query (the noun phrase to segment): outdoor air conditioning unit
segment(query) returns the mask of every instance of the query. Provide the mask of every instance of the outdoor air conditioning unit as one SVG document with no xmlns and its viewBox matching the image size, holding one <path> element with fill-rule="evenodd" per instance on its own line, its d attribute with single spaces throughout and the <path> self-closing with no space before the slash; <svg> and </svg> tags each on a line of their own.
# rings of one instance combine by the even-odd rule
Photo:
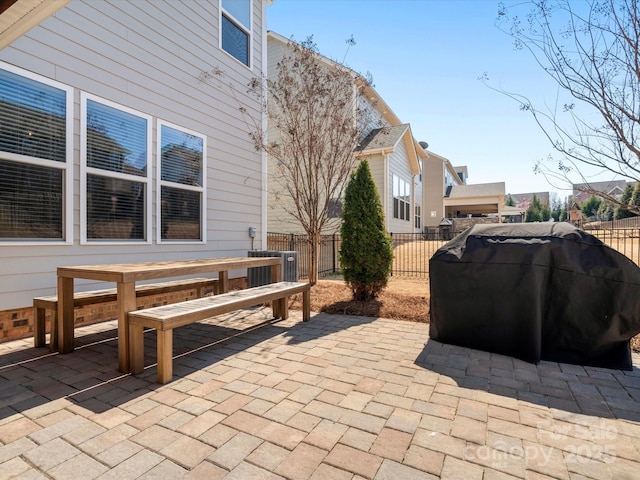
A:
<svg viewBox="0 0 640 480">
<path fill-rule="evenodd" d="M 282 257 L 282 280 L 292 282 L 298 281 L 298 269 L 297 265 L 298 251 L 279 251 L 257 250 L 252 250 L 247 252 L 249 257 Z M 248 287 L 255 287 L 271 283 L 271 267 L 267 266 L 263 267 L 258 267 L 248 268 L 247 277 Z"/>
</svg>

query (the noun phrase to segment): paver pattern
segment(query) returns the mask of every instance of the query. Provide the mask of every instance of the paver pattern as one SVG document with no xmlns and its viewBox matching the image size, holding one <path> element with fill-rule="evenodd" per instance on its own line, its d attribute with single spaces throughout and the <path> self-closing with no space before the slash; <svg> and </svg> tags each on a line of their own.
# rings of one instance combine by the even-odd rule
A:
<svg viewBox="0 0 640 480">
<path fill-rule="evenodd" d="M 163 386 L 155 383 L 155 333 L 146 333 L 145 344 L 148 349 L 144 374 L 134 376 L 118 373 L 114 321 L 77 329 L 77 350 L 64 356 L 32 347 L 32 339 L 0 343 L 0 478 L 107 479 L 179 479 L 403 480 L 440 478 L 472 480 L 545 479 L 640 479 L 640 358 L 634 354 L 634 370 L 622 371 L 545 362 L 535 365 L 500 355 L 442 344 L 428 339 L 428 325 L 362 317 L 316 314 L 305 324 L 297 311 L 287 321 L 272 322 L 268 307 L 229 315 L 178 329 L 174 341 L 174 381 Z"/>
</svg>

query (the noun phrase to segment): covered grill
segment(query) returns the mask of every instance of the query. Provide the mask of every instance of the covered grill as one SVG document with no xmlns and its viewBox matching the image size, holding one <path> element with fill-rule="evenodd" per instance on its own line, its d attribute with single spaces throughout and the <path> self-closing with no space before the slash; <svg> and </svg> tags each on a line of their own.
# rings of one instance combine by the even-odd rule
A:
<svg viewBox="0 0 640 480">
<path fill-rule="evenodd" d="M 542 359 L 568 363 L 626 369 L 632 369 L 630 339 L 640 332 L 640 268 L 625 256 L 605 245 L 597 238 L 566 223 L 476 225 L 456 237 L 438 250 L 430 260 L 430 335 L 433 340 L 507 355 L 537 363 Z"/>
</svg>

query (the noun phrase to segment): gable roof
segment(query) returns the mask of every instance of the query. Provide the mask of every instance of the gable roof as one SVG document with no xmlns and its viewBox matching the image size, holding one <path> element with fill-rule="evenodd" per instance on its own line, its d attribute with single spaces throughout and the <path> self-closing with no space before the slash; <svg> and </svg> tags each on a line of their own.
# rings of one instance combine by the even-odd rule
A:
<svg viewBox="0 0 640 480">
<path fill-rule="evenodd" d="M 67 4 L 71 0 L 7 0 L 4 2 L 0 3 L 0 9 L 4 8 L 0 13 L 0 49 L 5 47 L 50 16 Z"/>
<path fill-rule="evenodd" d="M 393 149 L 409 127 L 408 123 L 395 126 L 378 128 L 371 131 L 363 141 L 359 149 L 364 152 L 367 151 L 386 149 Z"/>
<path fill-rule="evenodd" d="M 420 174 L 421 170 L 418 156 L 425 159 L 428 154 L 420 147 L 416 148 L 415 141 L 411 133 L 411 129 L 409 124 L 399 124 L 401 125 L 383 127 L 372 130 L 362 142 L 358 151 L 363 154 L 386 153 L 392 153 L 400 141 L 403 141 L 408 154 L 411 170 L 414 175 Z"/>
</svg>

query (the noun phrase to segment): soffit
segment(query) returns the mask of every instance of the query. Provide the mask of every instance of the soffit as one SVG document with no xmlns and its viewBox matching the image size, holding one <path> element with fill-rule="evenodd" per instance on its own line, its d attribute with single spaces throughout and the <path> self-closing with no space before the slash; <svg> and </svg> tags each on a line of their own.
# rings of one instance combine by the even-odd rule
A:
<svg viewBox="0 0 640 480">
<path fill-rule="evenodd" d="M 29 30 L 34 27 L 68 3 L 71 0 L 0 0 L 0 49 L 4 48 L 23 35 Z"/>
</svg>

